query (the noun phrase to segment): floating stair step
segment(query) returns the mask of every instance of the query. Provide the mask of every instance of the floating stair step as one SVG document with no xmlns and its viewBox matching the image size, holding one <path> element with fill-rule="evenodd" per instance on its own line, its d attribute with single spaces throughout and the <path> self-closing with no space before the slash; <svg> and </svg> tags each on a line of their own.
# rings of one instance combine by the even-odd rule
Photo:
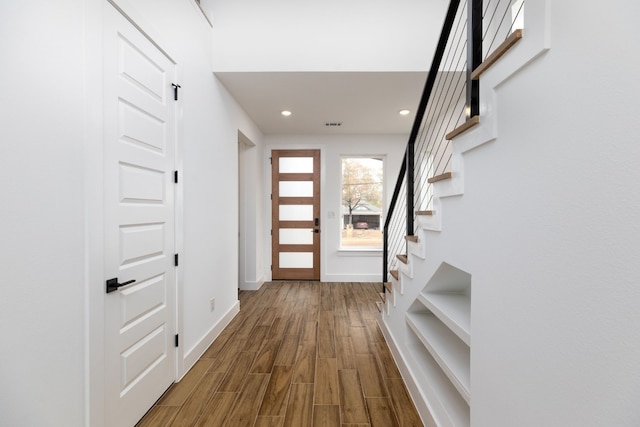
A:
<svg viewBox="0 0 640 427">
<path fill-rule="evenodd" d="M 401 254 L 396 255 L 396 256 L 402 263 L 406 264 L 410 263 L 409 262 L 407 255 Z"/>
<path fill-rule="evenodd" d="M 427 210 L 423 211 L 416 211 L 416 215 L 419 216 L 431 216 L 435 213 L 434 212 L 433 210 Z"/>
<path fill-rule="evenodd" d="M 386 293 L 384 292 L 380 292 L 379 295 L 382 302 L 385 302 L 386 300 Z"/>
<path fill-rule="evenodd" d="M 405 239 L 410 242 L 417 243 L 418 243 L 419 239 L 418 236 L 412 235 L 407 235 L 406 237 L 405 235 Z"/>
<path fill-rule="evenodd" d="M 390 273 L 396 280 L 399 280 L 399 273 L 397 269 L 395 270 L 391 270 Z"/>
<path fill-rule="evenodd" d="M 452 177 L 452 173 L 450 172 L 446 172 L 446 173 L 432 177 L 428 179 L 428 183 L 433 183 L 449 179 L 453 178 Z"/>
<path fill-rule="evenodd" d="M 379 312 L 382 312 L 383 308 L 383 303 L 379 301 L 377 301 L 376 304 L 377 308 Z"/>
<path fill-rule="evenodd" d="M 521 39 L 522 39 L 523 33 L 522 29 L 517 29 L 500 45 L 496 49 L 496 50 L 485 59 L 471 74 L 471 80 L 477 80 L 483 72 L 490 68 L 496 62 L 514 45 Z"/>
<path fill-rule="evenodd" d="M 445 136 L 446 140 L 451 140 L 473 127 L 479 124 L 480 120 L 479 116 L 474 116 L 461 125 L 456 128 L 450 132 Z"/>
<path fill-rule="evenodd" d="M 389 293 L 393 292 L 393 284 L 390 282 L 386 282 L 385 281 L 384 286 Z"/>
</svg>

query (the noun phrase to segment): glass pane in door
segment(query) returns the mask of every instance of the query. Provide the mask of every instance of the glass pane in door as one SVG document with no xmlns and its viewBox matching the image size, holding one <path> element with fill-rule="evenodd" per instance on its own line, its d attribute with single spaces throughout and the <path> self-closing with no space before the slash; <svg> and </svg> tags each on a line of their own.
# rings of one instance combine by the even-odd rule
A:
<svg viewBox="0 0 640 427">
<path fill-rule="evenodd" d="M 279 205 L 279 217 L 280 221 L 313 221 L 313 205 Z"/>
<path fill-rule="evenodd" d="M 279 173 L 313 173 L 313 157 L 280 157 L 279 162 Z"/>
<path fill-rule="evenodd" d="M 281 229 L 279 231 L 279 243 L 285 245 L 313 245 L 313 229 L 309 228 Z"/>
<path fill-rule="evenodd" d="M 313 197 L 313 181 L 279 181 L 279 197 Z"/>
<path fill-rule="evenodd" d="M 280 252 L 279 257 L 279 264 L 280 268 L 313 268 L 313 252 Z"/>
</svg>

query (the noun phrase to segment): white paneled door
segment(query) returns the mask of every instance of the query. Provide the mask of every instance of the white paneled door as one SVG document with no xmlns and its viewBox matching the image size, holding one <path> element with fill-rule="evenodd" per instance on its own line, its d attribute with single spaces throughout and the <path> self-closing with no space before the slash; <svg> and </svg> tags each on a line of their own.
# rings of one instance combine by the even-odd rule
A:
<svg viewBox="0 0 640 427">
<path fill-rule="evenodd" d="M 272 150 L 272 279 L 277 280 L 320 280 L 320 150 Z"/>
<path fill-rule="evenodd" d="M 173 382 L 176 374 L 176 286 L 173 171 L 175 160 L 176 120 L 173 84 L 175 80 L 176 65 L 114 8 L 107 6 L 105 13 L 104 54 L 104 115 L 105 261 L 105 408 L 106 426 L 129 427 L 134 425 Z"/>
</svg>

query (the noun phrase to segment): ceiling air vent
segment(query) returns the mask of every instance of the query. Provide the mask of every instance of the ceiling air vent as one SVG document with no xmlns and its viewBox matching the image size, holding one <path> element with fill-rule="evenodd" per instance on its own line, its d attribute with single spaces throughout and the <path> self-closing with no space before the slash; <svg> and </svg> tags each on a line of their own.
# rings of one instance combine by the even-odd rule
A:
<svg viewBox="0 0 640 427">
<path fill-rule="evenodd" d="M 342 124 L 342 122 L 326 122 L 325 125 L 327 127 L 340 127 Z"/>
</svg>

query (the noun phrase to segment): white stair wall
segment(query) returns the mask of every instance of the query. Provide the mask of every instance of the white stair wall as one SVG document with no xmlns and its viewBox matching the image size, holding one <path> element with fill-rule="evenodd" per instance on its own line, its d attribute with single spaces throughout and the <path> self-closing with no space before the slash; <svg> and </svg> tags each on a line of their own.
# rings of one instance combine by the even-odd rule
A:
<svg viewBox="0 0 640 427">
<path fill-rule="evenodd" d="M 470 351 L 480 338 L 471 339 L 471 327 L 476 313 L 483 310 L 485 301 L 478 303 L 471 296 L 471 273 L 486 271 L 487 255 L 477 243 L 491 239 L 492 231 L 482 229 L 483 220 L 493 215 L 490 200 L 485 200 L 474 179 L 474 171 L 483 170 L 482 159 L 492 151 L 492 143 L 498 139 L 498 111 L 496 89 L 513 75 L 524 69 L 549 48 L 548 1 L 528 2 L 525 35 L 514 50 L 506 55 L 481 77 L 481 120 L 478 125 L 455 138 L 452 147 L 452 179 L 434 183 L 433 216 L 417 216 L 417 229 L 418 243 L 409 245 L 409 263 L 411 270 L 401 269 L 399 283 L 394 283 L 394 307 L 389 306 L 380 319 L 381 329 L 390 346 L 425 425 L 431 427 L 466 427 L 472 425 L 472 408 L 474 391 L 474 352 Z M 482 289 L 492 284 L 483 282 L 483 274 L 473 276 L 473 286 Z M 494 260 L 495 266 L 499 268 L 499 260 Z"/>
</svg>

